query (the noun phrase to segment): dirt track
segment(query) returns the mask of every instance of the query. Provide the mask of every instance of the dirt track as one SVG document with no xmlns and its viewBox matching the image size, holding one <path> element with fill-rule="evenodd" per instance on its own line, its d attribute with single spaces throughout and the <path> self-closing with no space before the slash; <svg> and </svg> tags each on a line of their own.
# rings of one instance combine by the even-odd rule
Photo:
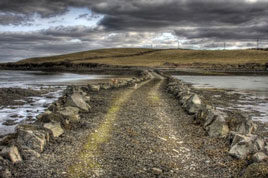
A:
<svg viewBox="0 0 268 178">
<path fill-rule="evenodd" d="M 177 101 L 171 96 L 165 92 L 165 87 L 166 81 L 157 75 L 153 79 L 144 83 L 139 85 L 137 89 L 132 88 L 128 88 L 109 91 L 102 91 L 97 94 L 92 93 L 91 105 L 93 106 L 93 112 L 85 116 L 80 126 L 52 143 L 42 155 L 40 159 L 29 161 L 21 165 L 16 177 L 129 177 L 233 177 L 238 171 L 240 162 L 234 160 L 228 156 L 228 144 L 219 139 L 212 139 L 207 136 L 200 126 L 192 124 L 192 118 L 183 111 Z"/>
</svg>

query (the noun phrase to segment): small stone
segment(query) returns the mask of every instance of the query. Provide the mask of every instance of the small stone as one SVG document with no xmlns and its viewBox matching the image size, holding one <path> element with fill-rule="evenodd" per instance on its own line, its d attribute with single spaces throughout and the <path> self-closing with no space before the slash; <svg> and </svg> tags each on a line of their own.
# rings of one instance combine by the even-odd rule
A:
<svg viewBox="0 0 268 178">
<path fill-rule="evenodd" d="M 162 172 L 162 170 L 158 168 L 152 168 L 152 173 L 156 175 L 160 175 Z"/>
<path fill-rule="evenodd" d="M 100 90 L 100 85 L 96 85 L 90 84 L 88 85 L 90 90 L 95 92 L 99 92 Z"/>
<path fill-rule="evenodd" d="M 261 162 L 265 160 L 268 160 L 268 156 L 264 153 L 262 152 L 258 152 L 254 154 L 252 158 L 254 162 Z"/>
</svg>

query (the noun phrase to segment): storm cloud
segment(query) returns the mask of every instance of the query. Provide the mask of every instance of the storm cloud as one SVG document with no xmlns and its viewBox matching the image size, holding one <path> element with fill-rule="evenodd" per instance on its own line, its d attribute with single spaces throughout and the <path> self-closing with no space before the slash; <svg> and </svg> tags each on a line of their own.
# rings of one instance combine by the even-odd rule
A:
<svg viewBox="0 0 268 178">
<path fill-rule="evenodd" d="M 268 0 L 156 0 L 67 0 L 63 1 L 59 0 L 42 0 L 38 1 L 34 0 L 23 1 L 19 0 L 4 0 L 0 2 L 0 25 L 8 28 L 8 26 L 31 26 L 34 18 L 37 15 L 44 19 L 60 16 L 68 12 L 71 7 L 89 9 L 92 13 L 82 13 L 74 18 L 90 20 L 103 16 L 96 26 L 92 27 L 83 24 L 73 26 L 69 24 L 65 26 L 51 27 L 49 26 L 41 30 L 30 30 L 26 32 L 2 30 L 0 33 L 0 60 L 4 61 L 9 60 L 16 60 L 28 57 L 57 54 L 92 49 L 110 47 L 148 47 L 156 43 L 160 47 L 177 47 L 179 42 L 182 47 L 189 47 L 199 45 L 200 48 L 218 48 L 218 43 L 227 42 L 238 48 L 253 47 L 257 38 L 265 38 L 268 33 Z M 173 37 L 167 39 L 163 34 L 168 33 Z"/>
</svg>

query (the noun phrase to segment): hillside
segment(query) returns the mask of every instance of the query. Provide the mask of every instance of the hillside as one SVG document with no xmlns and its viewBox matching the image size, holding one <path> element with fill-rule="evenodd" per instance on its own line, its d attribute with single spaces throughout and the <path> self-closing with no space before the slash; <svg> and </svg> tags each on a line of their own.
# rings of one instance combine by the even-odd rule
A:
<svg viewBox="0 0 268 178">
<path fill-rule="evenodd" d="M 234 64 L 257 63 L 263 64 L 268 62 L 268 51 L 252 50 L 191 50 L 169 49 L 156 50 L 139 48 L 118 48 L 116 49 L 104 49 L 81 52 L 75 53 L 56 56 L 44 57 L 27 59 L 17 62 L 20 63 L 32 63 L 55 62 L 59 62 L 68 61 L 74 63 L 95 63 L 116 65 L 133 66 L 162 66 L 167 63 L 172 64 L 191 64 L 195 63 L 210 64 Z"/>
</svg>

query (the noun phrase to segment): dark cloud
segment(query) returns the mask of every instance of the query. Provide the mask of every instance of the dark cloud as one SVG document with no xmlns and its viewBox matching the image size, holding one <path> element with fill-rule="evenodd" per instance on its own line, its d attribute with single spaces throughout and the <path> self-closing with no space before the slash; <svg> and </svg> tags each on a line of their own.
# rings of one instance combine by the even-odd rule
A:
<svg viewBox="0 0 268 178">
<path fill-rule="evenodd" d="M 123 47 L 144 47 L 144 44 L 153 38 L 157 34 L 151 33 L 140 33 L 132 32 L 114 33 L 110 34 L 103 30 L 98 28 L 90 28 L 83 26 L 78 26 L 74 27 L 60 27 L 50 28 L 46 30 L 42 30 L 33 32 L 24 32 L 26 33 L 18 32 L 0 32 L 0 61 L 4 62 L 9 61 L 14 61 L 25 58 L 42 56 L 55 55 L 64 53 L 68 53 L 81 51 L 85 50 L 102 48 Z"/>
<path fill-rule="evenodd" d="M 27 57 L 48 55 L 79 51 L 90 49 L 106 47 L 146 47 L 157 41 L 163 46 L 171 46 L 177 43 L 175 38 L 172 40 L 153 40 L 164 32 L 170 32 L 182 41 L 181 45 L 187 47 L 216 48 L 226 42 L 230 45 L 238 47 L 253 47 L 257 38 L 261 38 L 267 36 L 268 32 L 268 0 L 262 0 L 257 1 L 249 0 L 147 0 L 39 0 L 0 0 L 0 25 L 17 25 L 30 23 L 34 15 L 39 14 L 42 18 L 46 18 L 60 15 L 68 11 L 69 7 L 79 7 L 91 9 L 94 14 L 82 14 L 76 18 L 81 18 L 91 20 L 98 17 L 97 13 L 105 16 L 98 24 L 97 28 L 92 28 L 81 26 L 66 27 L 62 26 L 24 33 L 20 32 L 0 32 L 0 60 L 9 56 L 9 58 L 15 60 Z"/>
</svg>

